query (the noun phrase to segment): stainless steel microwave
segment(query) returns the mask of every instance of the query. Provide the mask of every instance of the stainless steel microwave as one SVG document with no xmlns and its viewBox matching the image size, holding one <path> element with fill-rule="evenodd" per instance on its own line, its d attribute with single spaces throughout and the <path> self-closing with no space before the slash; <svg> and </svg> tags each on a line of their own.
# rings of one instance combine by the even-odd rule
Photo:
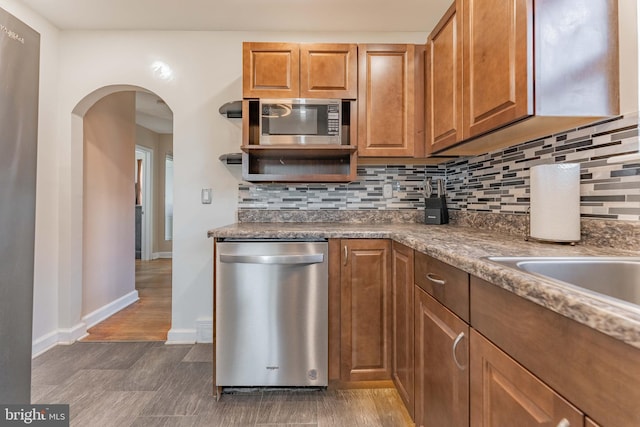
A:
<svg viewBox="0 0 640 427">
<path fill-rule="evenodd" d="M 261 99 L 259 106 L 260 110 L 259 128 L 260 136 L 259 145 L 284 145 L 341 144 L 341 137 L 342 103 L 340 99 Z"/>
</svg>

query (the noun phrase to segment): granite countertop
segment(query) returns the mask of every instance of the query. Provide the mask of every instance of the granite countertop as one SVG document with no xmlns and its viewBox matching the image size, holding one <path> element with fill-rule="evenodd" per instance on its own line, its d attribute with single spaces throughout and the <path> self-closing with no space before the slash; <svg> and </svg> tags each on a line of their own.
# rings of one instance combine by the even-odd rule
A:
<svg viewBox="0 0 640 427">
<path fill-rule="evenodd" d="M 494 256 L 640 256 L 638 252 L 579 245 L 574 246 L 524 241 L 522 237 L 511 235 L 486 232 L 473 228 L 450 225 L 398 224 L 303 223 L 238 223 L 208 231 L 209 238 L 277 238 L 286 239 L 309 238 L 388 238 L 431 256 L 505 289 L 562 315 L 640 349 L 640 308 L 612 303 L 549 280 L 494 263 L 485 257 Z"/>
</svg>

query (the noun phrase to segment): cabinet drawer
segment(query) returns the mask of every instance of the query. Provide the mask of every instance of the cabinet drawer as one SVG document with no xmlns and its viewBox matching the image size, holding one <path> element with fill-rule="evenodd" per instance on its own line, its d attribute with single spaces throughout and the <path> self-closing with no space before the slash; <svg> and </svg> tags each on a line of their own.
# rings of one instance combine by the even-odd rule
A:
<svg viewBox="0 0 640 427">
<path fill-rule="evenodd" d="M 469 274 L 446 263 L 437 260 L 423 253 L 416 252 L 415 257 L 415 283 L 424 290 L 468 323 L 469 321 Z"/>
</svg>

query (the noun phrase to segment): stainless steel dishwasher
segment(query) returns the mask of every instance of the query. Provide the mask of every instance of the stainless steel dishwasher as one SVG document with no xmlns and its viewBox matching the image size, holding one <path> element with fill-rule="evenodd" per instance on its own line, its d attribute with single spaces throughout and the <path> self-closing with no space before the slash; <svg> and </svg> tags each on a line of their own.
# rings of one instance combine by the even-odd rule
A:
<svg viewBox="0 0 640 427">
<path fill-rule="evenodd" d="M 225 240 L 216 244 L 216 284 L 215 307 L 216 333 L 216 386 L 327 386 L 328 379 L 328 242 L 322 241 L 243 240 Z"/>
</svg>

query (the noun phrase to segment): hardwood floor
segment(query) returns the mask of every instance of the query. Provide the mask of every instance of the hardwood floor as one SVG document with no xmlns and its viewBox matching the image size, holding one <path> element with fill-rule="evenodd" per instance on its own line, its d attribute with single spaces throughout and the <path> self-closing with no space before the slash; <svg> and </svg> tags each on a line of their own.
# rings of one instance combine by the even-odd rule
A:
<svg viewBox="0 0 640 427">
<path fill-rule="evenodd" d="M 172 259 L 158 259 L 151 261 L 144 261 L 136 260 L 136 286 L 140 300 L 129 306 L 88 330 L 88 336 L 81 341 L 166 341 L 168 331 L 171 325 L 171 279 Z"/>
<path fill-rule="evenodd" d="M 217 403 L 213 395 L 212 372 L 212 344 L 180 345 L 165 345 L 159 342 L 94 343 L 78 342 L 70 346 L 58 346 L 38 357 L 32 362 L 32 402 L 44 404 L 70 404 L 71 426 L 137 427 L 156 426 L 295 426 L 320 427 L 337 426 L 396 427 L 413 425 L 395 389 L 317 390 L 273 390 L 255 389 L 249 392 L 226 394 Z"/>
</svg>

